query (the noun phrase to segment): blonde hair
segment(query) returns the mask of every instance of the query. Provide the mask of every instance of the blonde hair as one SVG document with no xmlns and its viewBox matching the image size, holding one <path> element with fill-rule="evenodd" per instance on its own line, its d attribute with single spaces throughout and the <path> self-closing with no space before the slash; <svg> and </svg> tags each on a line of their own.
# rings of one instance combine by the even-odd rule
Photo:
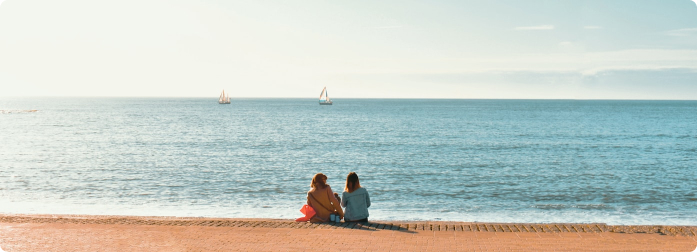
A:
<svg viewBox="0 0 697 252">
<path fill-rule="evenodd" d="M 324 189 L 325 188 L 329 185 L 327 183 L 326 185 L 327 176 L 321 173 L 318 173 L 314 175 L 311 183 L 311 187 L 314 188 Z"/>
<path fill-rule="evenodd" d="M 361 188 L 358 176 L 357 175 L 355 172 L 350 172 L 347 177 L 346 180 L 346 182 L 345 191 L 351 193 L 355 191 L 356 189 Z"/>
</svg>

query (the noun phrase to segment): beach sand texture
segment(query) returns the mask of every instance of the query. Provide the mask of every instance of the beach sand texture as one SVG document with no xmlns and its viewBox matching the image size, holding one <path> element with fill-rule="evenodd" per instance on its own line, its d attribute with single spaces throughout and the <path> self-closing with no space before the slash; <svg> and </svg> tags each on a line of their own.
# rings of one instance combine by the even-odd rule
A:
<svg viewBox="0 0 697 252">
<path fill-rule="evenodd" d="M 469 223 L 457 222 L 387 222 L 375 221 L 364 225 L 349 223 L 323 224 L 300 223 L 290 220 L 157 217 L 59 215 L 0 215 L 0 248 L 7 252 L 24 251 L 531 251 L 693 251 L 697 246 L 697 226 L 617 226 L 601 224 L 564 224 Z"/>
</svg>

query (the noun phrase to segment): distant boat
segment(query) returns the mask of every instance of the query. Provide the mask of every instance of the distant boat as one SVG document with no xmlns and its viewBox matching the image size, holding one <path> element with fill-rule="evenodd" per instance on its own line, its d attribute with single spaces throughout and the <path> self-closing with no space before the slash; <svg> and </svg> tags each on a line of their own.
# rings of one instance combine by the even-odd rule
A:
<svg viewBox="0 0 697 252">
<path fill-rule="evenodd" d="M 331 100 L 328 96 L 328 94 L 326 86 L 325 86 L 320 95 L 319 100 L 319 104 L 322 105 L 332 105 L 333 102 Z"/>
<path fill-rule="evenodd" d="M 230 97 L 226 94 L 224 90 L 223 90 L 218 100 L 219 104 L 230 104 Z"/>
</svg>

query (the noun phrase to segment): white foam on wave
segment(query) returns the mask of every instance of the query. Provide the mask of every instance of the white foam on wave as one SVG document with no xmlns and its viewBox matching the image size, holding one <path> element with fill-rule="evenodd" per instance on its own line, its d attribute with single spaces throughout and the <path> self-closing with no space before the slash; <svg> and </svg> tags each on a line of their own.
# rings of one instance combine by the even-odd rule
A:
<svg viewBox="0 0 697 252">
<path fill-rule="evenodd" d="M 552 211 L 536 210 L 469 212 L 414 211 L 374 207 L 370 210 L 370 219 L 386 221 L 448 221 L 471 222 L 510 223 L 605 223 L 611 225 L 697 225 L 697 221 L 686 213 L 681 215 L 674 213 L 670 215 L 641 215 L 616 212 L 603 212 L 583 210 Z M 62 214 L 85 215 L 152 216 L 199 217 L 228 218 L 258 218 L 281 219 L 294 219 L 302 216 L 299 210 L 304 203 L 299 202 L 296 207 L 273 207 L 269 206 L 249 207 L 237 206 L 233 203 L 228 205 L 196 205 L 184 206 L 155 204 L 135 205 L 109 204 L 89 205 L 65 202 L 21 202 L 4 199 L 0 201 L 0 213 L 11 214 Z"/>
<path fill-rule="evenodd" d="M 293 219 L 303 216 L 299 211 L 302 204 L 298 204 L 297 209 L 291 209 L 287 208 L 279 209 L 261 206 L 252 208 L 248 207 L 220 206 L 207 205 L 189 206 L 184 207 L 175 205 L 148 204 L 142 205 L 114 204 L 107 204 L 89 205 L 65 202 L 21 202 L 4 199 L 0 201 L 0 213 L 9 214 L 58 214 L 81 215 L 109 215 L 132 216 L 165 216 L 188 217 L 210 217 L 233 218 L 260 218 L 283 219 Z"/>
<path fill-rule="evenodd" d="M 442 221 L 477 222 L 510 223 L 604 223 L 610 225 L 697 225 L 697 221 L 689 213 L 681 214 L 672 213 L 669 215 L 661 215 L 653 214 L 649 215 L 637 214 L 630 214 L 619 212 L 576 210 L 553 211 L 543 210 L 509 210 L 478 212 L 438 212 L 418 211 L 404 212 L 380 209 L 371 211 L 371 216 L 377 219 L 388 220 L 425 221 L 433 220 Z"/>
</svg>

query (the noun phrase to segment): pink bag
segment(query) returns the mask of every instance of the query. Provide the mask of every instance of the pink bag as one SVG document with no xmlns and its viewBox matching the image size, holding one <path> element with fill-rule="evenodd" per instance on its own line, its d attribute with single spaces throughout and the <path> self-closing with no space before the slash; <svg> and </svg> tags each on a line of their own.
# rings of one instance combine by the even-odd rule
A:
<svg viewBox="0 0 697 252">
<path fill-rule="evenodd" d="M 296 219 L 297 222 L 306 222 L 310 220 L 316 213 L 314 209 L 310 206 L 306 204 L 301 207 L 300 212 L 304 214 L 306 216 Z"/>
</svg>

